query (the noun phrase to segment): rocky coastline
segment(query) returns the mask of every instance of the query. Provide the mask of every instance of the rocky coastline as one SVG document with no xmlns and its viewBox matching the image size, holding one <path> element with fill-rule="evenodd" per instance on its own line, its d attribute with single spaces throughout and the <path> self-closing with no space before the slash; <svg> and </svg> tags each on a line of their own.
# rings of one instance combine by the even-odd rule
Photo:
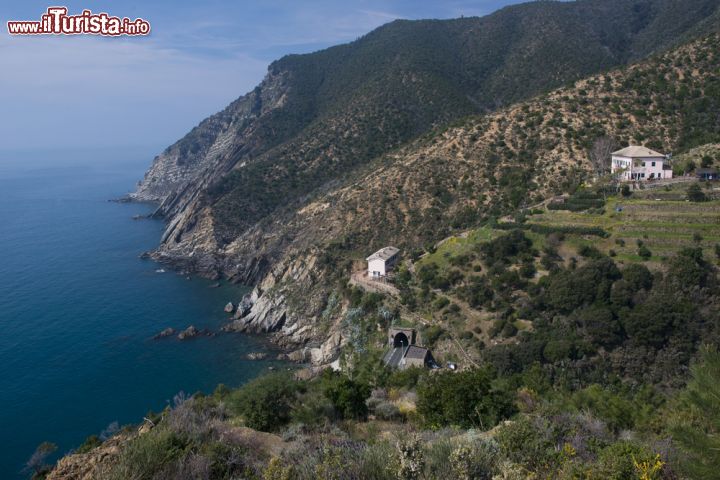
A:
<svg viewBox="0 0 720 480">
<path fill-rule="evenodd" d="M 306 258 L 294 260 L 290 268 L 280 263 L 267 273 L 257 269 L 250 273 L 242 273 L 236 270 L 229 273 L 218 269 L 219 265 L 230 263 L 227 259 L 216 259 L 198 262 L 198 258 L 169 256 L 156 249 L 141 256 L 157 262 L 170 270 L 202 277 L 215 281 L 224 279 L 232 283 L 246 283 L 238 280 L 253 279 L 257 285 L 240 299 L 230 299 L 222 308 L 228 315 L 228 322 L 221 328 L 221 332 L 234 332 L 265 335 L 271 343 L 282 351 L 276 356 L 278 360 L 310 365 L 314 369 L 330 366 L 337 362 L 344 339 L 340 332 L 339 323 L 332 325 L 328 331 L 321 331 L 318 326 L 319 308 L 325 303 L 320 299 L 308 297 L 303 302 L 311 310 L 299 313 L 289 309 L 289 297 L 298 289 L 305 289 L 315 262 L 312 256 L 308 264 Z M 166 333 L 167 328 L 152 338 L 158 339 L 174 335 L 187 339 L 210 334 L 205 331 L 189 331 Z M 255 262 L 256 266 L 265 262 Z M 211 264 L 211 269 L 205 268 Z"/>
</svg>

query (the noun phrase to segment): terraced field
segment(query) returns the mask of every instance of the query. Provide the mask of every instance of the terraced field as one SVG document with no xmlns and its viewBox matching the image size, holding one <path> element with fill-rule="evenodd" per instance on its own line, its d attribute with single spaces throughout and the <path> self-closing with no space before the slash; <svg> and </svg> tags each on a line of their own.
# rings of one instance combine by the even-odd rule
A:
<svg viewBox="0 0 720 480">
<path fill-rule="evenodd" d="M 415 265 L 418 266 L 429 263 L 435 263 L 442 269 L 448 268 L 448 263 L 450 258 L 459 256 L 475 252 L 479 244 L 486 242 L 502 234 L 503 232 L 486 227 L 482 227 L 456 236 L 449 237 L 441 242 L 433 253 L 424 255 Z"/>
<path fill-rule="evenodd" d="M 638 255 L 639 241 L 653 253 L 648 262 L 659 263 L 683 247 L 698 245 L 702 246 L 707 258 L 715 258 L 715 245 L 720 243 L 720 201 L 716 200 L 699 203 L 694 203 L 679 199 L 677 192 L 648 192 L 645 198 L 635 198 L 629 199 L 615 198 L 608 200 L 604 214 L 597 214 L 556 210 L 530 216 L 527 222 L 551 226 L 587 226 L 600 227 L 610 234 L 609 238 L 574 236 L 568 236 L 567 243 L 578 248 L 585 244 L 595 246 L 605 253 L 614 252 L 619 260 L 636 261 L 644 260 Z"/>
</svg>

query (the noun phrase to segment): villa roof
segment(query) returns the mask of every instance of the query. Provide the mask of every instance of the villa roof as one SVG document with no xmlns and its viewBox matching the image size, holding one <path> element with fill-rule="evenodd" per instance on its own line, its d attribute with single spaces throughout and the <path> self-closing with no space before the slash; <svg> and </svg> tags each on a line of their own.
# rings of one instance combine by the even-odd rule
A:
<svg viewBox="0 0 720 480">
<path fill-rule="evenodd" d="M 611 155 L 628 157 L 633 158 L 637 157 L 656 158 L 665 158 L 664 154 L 660 153 L 643 146 L 632 146 L 632 145 L 617 151 L 613 152 Z"/>
<path fill-rule="evenodd" d="M 379 259 L 386 261 L 395 256 L 399 251 L 397 247 L 388 246 L 381 249 L 369 256 L 366 260 L 369 261 Z"/>
<path fill-rule="evenodd" d="M 428 352 L 427 348 L 416 346 L 418 345 L 410 345 L 407 350 L 404 357 L 407 359 L 409 358 L 414 359 L 425 359 Z"/>
</svg>

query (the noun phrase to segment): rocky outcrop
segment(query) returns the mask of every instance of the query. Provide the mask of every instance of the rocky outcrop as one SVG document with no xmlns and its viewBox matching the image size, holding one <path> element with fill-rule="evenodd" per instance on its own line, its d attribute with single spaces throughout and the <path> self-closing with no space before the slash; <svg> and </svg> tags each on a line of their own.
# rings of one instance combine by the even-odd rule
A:
<svg viewBox="0 0 720 480">
<path fill-rule="evenodd" d="M 162 330 L 162 331 L 152 337 L 155 339 L 155 340 L 168 337 L 173 336 L 176 332 L 174 328 L 169 327 Z"/>
<path fill-rule="evenodd" d="M 187 328 L 178 334 L 177 338 L 180 340 L 184 340 L 196 337 L 201 333 L 197 328 L 191 325 Z"/>
<path fill-rule="evenodd" d="M 227 313 L 232 313 L 235 311 L 235 307 L 233 303 L 232 302 L 228 302 L 224 308 L 224 312 Z"/>
<path fill-rule="evenodd" d="M 214 179 L 228 172 L 242 156 L 243 150 L 248 154 L 254 153 L 255 146 L 251 138 L 258 119 L 283 105 L 287 89 L 287 72 L 277 72 L 269 71 L 264 80 L 251 92 L 237 99 L 222 111 L 204 120 L 182 139 L 169 147 L 154 159 L 151 167 L 139 183 L 135 192 L 129 195 L 130 200 L 156 202 L 160 204 L 159 214 L 170 215 L 183 209 L 196 197 L 197 193 Z"/>
<path fill-rule="evenodd" d="M 99 446 L 86 453 L 67 455 L 60 459 L 53 469 L 44 479 L 48 480 L 95 480 L 102 477 L 103 472 L 107 472 L 112 466 L 116 464 L 123 448 L 133 439 L 139 435 L 144 434 L 152 427 L 148 424 L 144 425 L 135 431 L 128 433 L 120 433 L 107 440 Z"/>
<path fill-rule="evenodd" d="M 251 352 L 246 355 L 247 360 L 262 360 L 266 358 L 267 358 L 268 354 L 265 352 Z"/>
</svg>

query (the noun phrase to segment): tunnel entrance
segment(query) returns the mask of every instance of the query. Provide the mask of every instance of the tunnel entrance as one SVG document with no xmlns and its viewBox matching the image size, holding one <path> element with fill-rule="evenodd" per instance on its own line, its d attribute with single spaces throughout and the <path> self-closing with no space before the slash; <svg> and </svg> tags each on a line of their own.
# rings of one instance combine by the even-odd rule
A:
<svg viewBox="0 0 720 480">
<path fill-rule="evenodd" d="M 398 347 L 407 347 L 410 343 L 408 338 L 406 334 L 402 332 L 398 332 L 394 337 L 393 346 L 397 348 Z"/>
</svg>

